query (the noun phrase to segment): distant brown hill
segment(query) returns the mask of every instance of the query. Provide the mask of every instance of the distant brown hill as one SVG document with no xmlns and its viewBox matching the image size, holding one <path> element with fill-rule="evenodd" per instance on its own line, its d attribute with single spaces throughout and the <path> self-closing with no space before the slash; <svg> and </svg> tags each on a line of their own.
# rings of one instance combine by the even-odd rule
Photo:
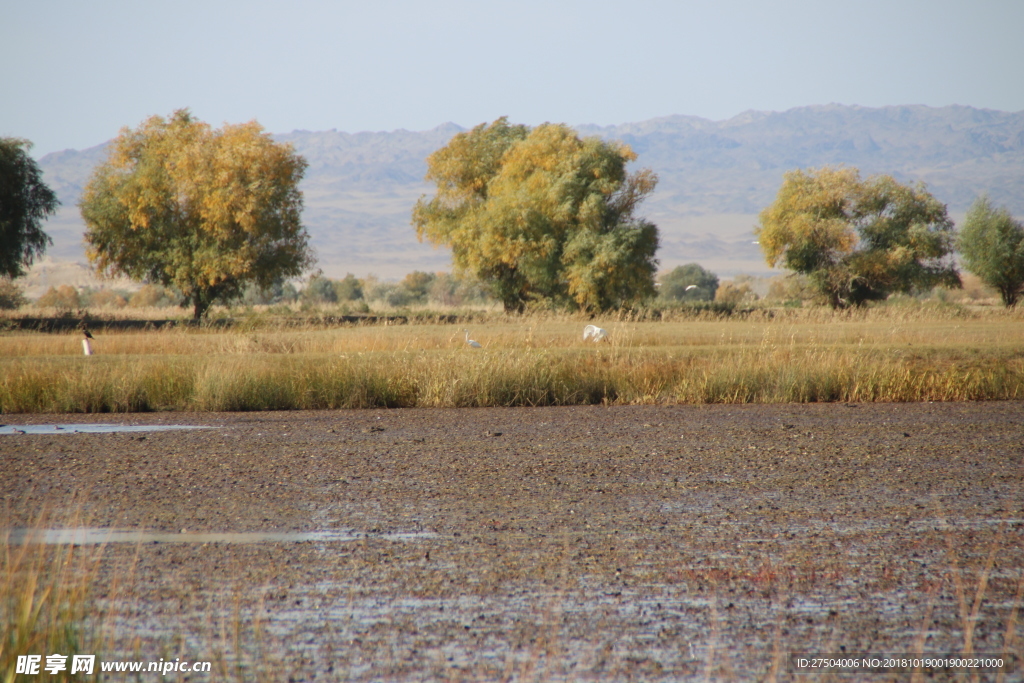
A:
<svg viewBox="0 0 1024 683">
<path fill-rule="evenodd" d="M 964 107 L 899 106 L 878 108 L 826 104 L 776 112 L 747 112 L 722 122 L 680 115 L 609 127 L 576 126 L 582 134 L 623 140 L 639 154 L 637 165 L 654 169 L 660 176 L 659 188 L 642 208 L 662 230 L 661 262 L 665 268 L 694 260 L 723 275 L 768 271 L 751 235 L 757 212 L 772 200 L 786 170 L 840 164 L 858 167 L 864 174 L 889 173 L 906 182 L 922 181 L 959 218 L 977 195 L 986 193 L 997 203 L 1024 217 L 1024 112 L 1010 113 Z M 295 131 L 275 138 L 292 143 L 310 164 L 303 186 L 306 202 L 304 218 L 324 271 L 331 276 L 374 273 L 384 277 L 399 277 L 412 270 L 439 270 L 448 268 L 447 252 L 418 243 L 409 221 L 413 202 L 433 189 L 423 181 L 426 157 L 463 128 L 447 123 L 432 130 L 361 133 Z M 45 227 L 56 241 L 49 254 L 56 259 L 82 260 L 82 226 L 75 203 L 93 167 L 104 158 L 103 145 L 82 151 L 66 150 L 40 159 L 47 181 L 65 203 L 61 213 Z"/>
</svg>

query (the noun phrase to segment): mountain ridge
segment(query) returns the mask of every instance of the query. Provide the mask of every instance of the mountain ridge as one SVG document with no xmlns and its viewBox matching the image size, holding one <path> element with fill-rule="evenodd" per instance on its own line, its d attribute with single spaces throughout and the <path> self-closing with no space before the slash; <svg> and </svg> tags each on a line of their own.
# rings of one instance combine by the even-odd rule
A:
<svg viewBox="0 0 1024 683">
<path fill-rule="evenodd" d="M 658 253 L 664 268 L 693 260 L 722 274 L 768 272 L 751 234 L 758 212 L 773 200 L 786 170 L 833 165 L 857 166 L 863 174 L 889 173 L 902 182 L 921 182 L 957 216 L 962 214 L 977 195 L 984 193 L 1019 217 L 1024 215 L 1024 112 L 1007 112 L 963 106 L 897 105 L 877 108 L 832 103 L 795 108 L 780 112 L 749 110 L 720 121 L 679 114 L 608 126 L 586 124 L 573 126 L 580 133 L 628 143 L 639 156 L 633 167 L 649 167 L 659 175 L 659 186 L 641 209 L 662 231 L 662 247 Z M 296 131 L 273 135 L 276 140 L 289 143 L 310 163 L 302 185 L 306 208 L 303 216 L 324 272 L 332 276 L 373 272 L 383 277 L 399 277 L 413 270 L 443 270 L 449 267 L 448 253 L 417 242 L 409 217 L 414 202 L 434 189 L 424 180 L 427 156 L 465 128 L 448 121 L 426 131 Z M 45 228 L 54 238 L 53 256 L 81 261 L 83 225 L 74 205 L 93 168 L 105 158 L 106 143 L 83 150 L 62 150 L 39 159 L 46 180 L 65 204 Z"/>
</svg>

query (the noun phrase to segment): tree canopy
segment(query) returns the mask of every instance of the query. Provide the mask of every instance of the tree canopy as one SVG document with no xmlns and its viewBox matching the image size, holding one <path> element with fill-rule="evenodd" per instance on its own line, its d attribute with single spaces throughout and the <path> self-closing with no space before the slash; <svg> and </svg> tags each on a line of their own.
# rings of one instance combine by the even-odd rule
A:
<svg viewBox="0 0 1024 683">
<path fill-rule="evenodd" d="M 964 268 L 979 277 L 983 282 L 999 291 L 1004 303 L 1008 307 L 1014 306 L 1024 291 L 1024 224 L 1014 219 L 1007 209 L 993 207 L 987 197 L 981 197 L 974 202 L 967 213 L 958 241 L 958 249 L 961 253 Z"/>
<path fill-rule="evenodd" d="M 451 247 L 456 271 L 471 274 L 487 284 L 508 311 L 522 311 L 531 301 L 544 301 L 590 310 L 606 310 L 653 296 L 658 232 L 656 226 L 634 215 L 639 203 L 654 190 L 657 178 L 649 169 L 627 174 L 626 165 L 637 157 L 627 146 L 592 138 L 581 139 L 568 126 L 545 124 L 532 129 L 500 119 L 455 136 L 448 145 L 429 156 L 427 179 L 437 184 L 437 194 L 419 199 L 413 211 L 413 223 L 420 238 Z"/>
<path fill-rule="evenodd" d="M 32 146 L 32 142 L 17 138 L 0 138 L 0 276 L 16 278 L 24 274 L 26 268 L 52 244 L 52 240 L 41 228 L 41 222 L 58 210 L 59 202 L 56 195 L 42 180 L 42 171 L 28 153 Z"/>
<path fill-rule="evenodd" d="M 660 278 L 659 296 L 663 299 L 670 301 L 713 301 L 719 286 L 719 278 L 696 263 L 691 263 L 677 267 Z"/>
<path fill-rule="evenodd" d="M 307 164 L 289 145 L 275 143 L 256 121 L 214 129 L 193 117 L 188 110 L 178 110 L 167 119 L 154 115 L 134 130 L 125 128 L 113 142 L 107 160 L 95 170 L 79 204 L 87 227 L 85 236 L 88 256 L 102 274 L 123 274 L 135 280 L 175 287 L 194 308 L 195 318 L 203 317 L 212 303 L 238 297 L 249 282 L 265 290 L 282 279 L 299 275 L 314 262 L 300 218 L 303 202 L 299 184 Z"/>
<path fill-rule="evenodd" d="M 938 285 L 960 287 L 959 276 L 951 258 L 954 236 L 952 221 L 948 218 L 946 208 L 919 184 L 913 187 L 902 185 L 890 176 L 878 175 L 862 180 L 855 168 L 826 168 L 808 171 L 798 170 L 787 173 L 775 201 L 761 212 L 759 226 L 755 230 L 769 266 L 781 264 L 788 269 L 807 275 L 814 286 L 836 308 L 883 299 L 891 293 L 926 290 Z"/>
</svg>

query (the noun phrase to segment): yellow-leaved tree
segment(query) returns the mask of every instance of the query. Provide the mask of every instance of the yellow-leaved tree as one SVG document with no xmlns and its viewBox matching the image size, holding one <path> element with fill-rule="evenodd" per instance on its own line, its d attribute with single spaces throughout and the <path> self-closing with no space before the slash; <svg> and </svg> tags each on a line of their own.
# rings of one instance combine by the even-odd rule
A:
<svg viewBox="0 0 1024 683">
<path fill-rule="evenodd" d="M 884 174 L 862 180 L 856 168 L 826 168 L 787 172 L 775 201 L 761 212 L 759 224 L 755 231 L 769 266 L 781 265 L 805 276 L 834 309 L 883 299 L 894 292 L 926 291 L 935 286 L 960 287 L 960 279 L 952 258 L 954 231 L 945 206 L 920 185 L 907 186 Z"/>
<path fill-rule="evenodd" d="M 298 186 L 307 164 L 289 145 L 275 143 L 256 121 L 214 129 L 193 117 L 188 110 L 177 110 L 167 119 L 154 115 L 134 130 L 125 128 L 112 143 L 107 160 L 95 169 L 79 204 L 86 226 L 87 254 L 99 272 L 176 288 L 193 308 L 196 320 L 204 316 L 215 301 L 228 301 L 239 296 L 248 282 L 264 289 L 285 278 L 299 275 L 314 263 L 307 232 L 301 223 L 302 195 Z"/>
<path fill-rule="evenodd" d="M 626 165 L 637 157 L 627 146 L 593 137 L 582 139 L 568 126 L 547 124 L 532 128 L 510 124 L 503 118 L 454 137 L 447 146 L 429 156 L 427 178 L 438 186 L 434 198 L 421 198 L 413 210 L 413 222 L 420 238 L 451 247 L 455 268 L 486 283 L 508 312 L 520 312 L 533 300 L 590 310 L 606 310 L 653 297 L 658 231 L 655 225 L 633 215 L 639 204 L 654 188 L 658 178 L 649 169 L 627 174 Z"/>
</svg>

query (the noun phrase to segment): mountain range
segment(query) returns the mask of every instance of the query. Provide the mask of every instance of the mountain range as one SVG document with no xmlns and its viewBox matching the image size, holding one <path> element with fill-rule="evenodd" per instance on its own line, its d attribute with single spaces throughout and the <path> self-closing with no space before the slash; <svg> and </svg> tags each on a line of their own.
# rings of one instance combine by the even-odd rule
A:
<svg viewBox="0 0 1024 683">
<path fill-rule="evenodd" d="M 787 170 L 842 164 L 860 169 L 863 176 L 887 172 L 902 182 L 922 182 L 959 220 L 975 197 L 986 192 L 993 202 L 1024 219 L 1024 114 L 963 107 L 896 106 L 877 108 L 832 104 L 772 112 L 749 111 L 723 121 L 677 115 L 612 126 L 577 125 L 580 135 L 622 140 L 639 155 L 633 166 L 651 168 L 659 175 L 659 184 L 640 212 L 660 227 L 662 245 L 658 255 L 663 268 L 696 261 L 722 276 L 769 273 L 752 235 L 758 212 L 772 201 Z M 351 133 L 298 131 L 273 136 L 292 145 L 310 163 L 302 187 L 305 199 L 304 220 L 324 274 L 341 278 L 346 272 L 397 279 L 414 270 L 434 271 L 450 269 L 449 252 L 418 242 L 409 219 L 414 202 L 434 189 L 424 181 L 426 157 L 464 129 L 450 122 L 430 130 Z M 94 167 L 106 157 L 105 144 L 83 150 L 67 150 L 47 155 L 38 160 L 46 181 L 57 193 L 64 206 L 44 227 L 55 241 L 48 253 L 53 260 L 85 261 L 81 237 L 84 229 L 75 204 Z"/>
</svg>

